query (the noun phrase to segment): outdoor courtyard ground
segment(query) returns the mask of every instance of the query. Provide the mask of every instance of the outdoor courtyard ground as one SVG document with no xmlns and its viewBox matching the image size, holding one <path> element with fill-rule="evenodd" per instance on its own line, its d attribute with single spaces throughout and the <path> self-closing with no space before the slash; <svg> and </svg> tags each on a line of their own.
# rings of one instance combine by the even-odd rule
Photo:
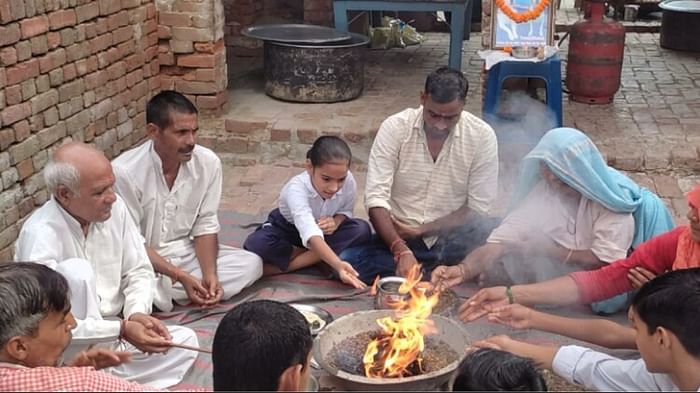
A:
<svg viewBox="0 0 700 393">
<path fill-rule="evenodd" d="M 428 33 L 424 45 L 384 51 L 366 51 L 364 94 L 355 100 L 331 104 L 303 104 L 278 101 L 265 95 L 261 57 L 238 58 L 238 62 L 229 63 L 231 77 L 228 103 L 223 113 L 202 117 L 200 121 L 200 142 L 218 152 L 224 162 L 224 186 L 220 212 L 223 243 L 240 246 L 248 233 L 254 229 L 247 224 L 262 222 L 269 211 L 275 207 L 279 191 L 288 178 L 300 172 L 305 152 L 316 137 L 323 134 L 340 135 L 350 142 L 355 158 L 353 170 L 359 186 L 355 212 L 359 217 L 367 217 L 362 202 L 366 172 L 366 162 L 373 137 L 384 118 L 405 108 L 419 106 L 419 96 L 426 74 L 447 62 L 448 34 Z M 593 106 L 571 102 L 564 93 L 564 125 L 582 130 L 591 137 L 612 166 L 624 171 L 639 183 L 655 192 L 666 202 L 678 224 L 684 224 L 687 205 L 683 194 L 700 181 L 700 55 L 660 49 L 658 33 L 627 33 L 621 87 L 612 104 Z M 300 275 L 264 279 L 224 306 L 221 313 L 239 301 L 262 297 L 313 304 L 326 308 L 336 317 L 363 307 L 371 307 L 371 300 L 355 298 L 348 300 L 348 290 Z M 526 130 L 517 137 L 505 130 L 497 130 L 502 161 L 498 204 L 493 214 L 502 215 L 517 168 L 517 160 L 536 140 L 539 131 Z M 470 40 L 464 42 L 462 69 L 469 80 L 470 88 L 466 109 L 481 117 L 483 72 L 481 61 L 476 53 L 480 48 L 481 36 L 475 32 Z M 576 342 L 559 336 L 532 331 L 517 331 L 481 321 L 467 326 L 474 339 L 505 333 L 533 342 L 566 344 Z M 195 310 L 181 310 L 169 316 L 172 324 L 200 320 L 196 326 L 203 347 L 211 343 L 210 333 L 218 318 L 208 320 Z M 211 382 L 209 357 L 200 354 L 200 360 L 181 387 L 204 386 Z M 585 307 L 551 310 L 560 314 L 582 317 L 592 316 Z M 324 389 L 334 388 L 333 381 L 320 370 L 314 370 Z M 561 49 L 563 78 L 565 74 L 567 46 L 566 41 Z M 458 290 L 460 296 L 470 296 L 474 287 Z M 617 314 L 614 319 L 625 324 L 625 314 Z M 322 291 L 335 292 L 334 298 Z"/>
</svg>

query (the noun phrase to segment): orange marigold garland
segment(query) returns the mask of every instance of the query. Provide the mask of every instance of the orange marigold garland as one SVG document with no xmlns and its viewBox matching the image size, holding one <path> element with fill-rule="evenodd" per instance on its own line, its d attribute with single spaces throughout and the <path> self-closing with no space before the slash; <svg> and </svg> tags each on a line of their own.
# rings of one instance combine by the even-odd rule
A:
<svg viewBox="0 0 700 393">
<path fill-rule="evenodd" d="M 514 11 L 510 6 L 506 4 L 505 0 L 495 0 L 496 4 L 502 12 L 512 20 L 517 23 L 522 23 L 530 21 L 538 18 L 544 10 L 550 3 L 550 0 L 541 0 L 533 9 L 519 13 Z"/>
</svg>

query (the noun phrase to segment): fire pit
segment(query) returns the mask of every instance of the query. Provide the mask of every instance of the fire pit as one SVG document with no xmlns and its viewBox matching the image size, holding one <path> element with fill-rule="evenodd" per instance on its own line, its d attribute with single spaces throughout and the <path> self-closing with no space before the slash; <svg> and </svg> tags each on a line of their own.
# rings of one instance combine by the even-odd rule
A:
<svg viewBox="0 0 700 393">
<path fill-rule="evenodd" d="M 348 339 L 358 336 L 366 336 L 368 341 L 372 335 L 380 330 L 376 320 L 394 315 L 392 310 L 372 310 L 355 312 L 342 317 L 329 324 L 326 328 L 316 339 L 314 347 L 314 357 L 321 367 L 337 379 L 339 387 L 350 390 L 435 390 L 447 383 L 465 355 L 465 349 L 469 340 L 466 332 L 456 321 L 437 315 L 430 316 L 435 326 L 435 333 L 426 337 L 426 352 L 434 352 L 448 357 L 437 362 L 447 364 L 433 371 L 430 364 L 426 364 L 426 372 L 422 374 L 403 378 L 369 378 L 361 374 L 345 371 L 349 368 L 354 368 L 352 363 L 362 363 L 362 358 L 356 359 L 352 349 L 342 348 L 342 345 L 347 345 Z M 351 356 L 349 360 L 338 359 L 339 356 Z M 425 362 L 433 361 L 427 356 Z M 365 352 L 362 347 L 359 352 Z"/>
</svg>

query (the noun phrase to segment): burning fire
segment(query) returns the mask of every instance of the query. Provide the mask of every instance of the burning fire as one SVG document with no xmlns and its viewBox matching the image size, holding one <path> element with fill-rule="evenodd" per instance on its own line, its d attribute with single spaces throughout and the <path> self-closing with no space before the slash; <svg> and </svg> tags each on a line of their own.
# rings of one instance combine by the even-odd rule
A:
<svg viewBox="0 0 700 393">
<path fill-rule="evenodd" d="M 407 281 L 400 286 L 399 293 L 411 295 L 407 301 L 401 300 L 396 303 L 395 311 L 396 319 L 389 317 L 378 319 L 377 322 L 382 329 L 382 334 L 369 343 L 363 357 L 363 362 L 366 376 L 372 378 L 388 378 L 406 377 L 422 373 L 422 353 L 425 347 L 424 335 L 435 332 L 434 324 L 429 318 L 433 308 L 437 304 L 439 296 L 437 292 L 429 296 L 426 293 L 426 287 L 419 285 L 422 275 L 420 271 L 420 265 L 415 265 L 407 276 Z"/>
</svg>

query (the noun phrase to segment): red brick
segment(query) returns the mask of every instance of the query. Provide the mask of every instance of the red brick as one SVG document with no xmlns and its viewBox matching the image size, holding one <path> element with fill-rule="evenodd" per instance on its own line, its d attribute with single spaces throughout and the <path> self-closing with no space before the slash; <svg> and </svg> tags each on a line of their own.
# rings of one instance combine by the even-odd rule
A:
<svg viewBox="0 0 700 393">
<path fill-rule="evenodd" d="M 197 69 L 195 72 L 195 80 L 202 81 L 215 81 L 217 76 L 217 74 L 215 70 L 211 68 L 206 68 L 202 69 Z"/>
<path fill-rule="evenodd" d="M 90 49 L 90 53 L 93 54 L 104 50 L 108 48 L 112 45 L 112 37 L 111 33 L 107 33 L 94 38 L 89 41 Z"/>
<path fill-rule="evenodd" d="M 9 125 L 21 120 L 28 118 L 31 114 L 31 106 L 29 102 L 25 102 L 23 103 L 6 107 L 1 113 L 0 111 L 0 116 L 4 125 Z"/>
<path fill-rule="evenodd" d="M 85 5 L 79 6 L 75 8 L 76 15 L 77 19 L 77 23 L 82 23 L 82 22 L 96 18 L 99 14 L 100 9 L 99 8 L 99 3 L 94 1 Z"/>
<path fill-rule="evenodd" d="M 0 46 L 4 46 L 13 44 L 19 41 L 21 37 L 21 31 L 19 23 L 14 23 L 6 26 L 0 26 Z"/>
<path fill-rule="evenodd" d="M 108 30 L 114 30 L 120 27 L 125 26 L 129 24 L 129 11 L 122 11 L 118 13 L 111 15 L 107 18 Z"/>
<path fill-rule="evenodd" d="M 175 63 L 175 57 L 173 53 L 159 53 L 158 56 L 158 60 L 161 65 L 174 65 Z"/>
<path fill-rule="evenodd" d="M 241 121 L 230 119 L 225 119 L 225 127 L 226 131 L 231 133 L 238 134 L 246 134 L 250 133 L 254 131 L 265 130 L 268 126 L 268 122 L 257 122 Z"/>
<path fill-rule="evenodd" d="M 217 109 L 222 107 L 227 101 L 228 97 L 228 93 L 226 90 L 215 95 L 203 95 L 197 96 L 196 100 L 196 104 L 199 109 Z"/>
<path fill-rule="evenodd" d="M 301 143 L 310 144 L 314 142 L 317 138 L 318 134 L 317 130 L 311 129 L 299 129 L 296 131 L 297 137 Z"/>
<path fill-rule="evenodd" d="M 126 63 L 122 61 L 120 61 L 108 67 L 106 70 L 109 76 L 109 79 L 112 80 L 116 79 L 126 74 Z"/>
<path fill-rule="evenodd" d="M 70 26 L 74 26 L 77 22 L 77 18 L 76 13 L 74 9 L 66 9 L 62 10 L 53 12 L 48 15 L 49 21 L 49 25 L 51 30 L 57 30 L 66 27 Z"/>
<path fill-rule="evenodd" d="M 272 129 L 270 132 L 270 140 L 273 141 L 290 141 L 291 137 L 291 131 L 288 129 Z"/>
<path fill-rule="evenodd" d="M 26 39 L 32 37 L 45 33 L 49 30 L 49 19 L 45 15 L 41 15 L 31 18 L 25 19 L 20 21 L 21 35 L 22 39 Z"/>
<path fill-rule="evenodd" d="M 63 73 L 64 81 L 69 81 L 77 77 L 77 72 L 75 63 L 71 63 L 64 66 L 63 67 Z"/>
<path fill-rule="evenodd" d="M 112 14 L 121 10 L 121 2 L 118 0 L 99 0 L 99 5 L 100 15 L 107 15 Z"/>
<path fill-rule="evenodd" d="M 191 17 L 188 13 L 168 12 L 159 12 L 158 17 L 158 21 L 160 25 L 170 26 L 187 27 L 191 26 Z"/>
<path fill-rule="evenodd" d="M 34 168 L 33 163 L 31 158 L 27 158 L 16 165 L 16 168 L 18 172 L 19 177 L 20 181 L 28 177 L 34 173 Z"/>
<path fill-rule="evenodd" d="M 193 54 L 189 55 L 184 55 L 178 56 L 177 61 L 178 66 L 186 67 L 201 68 L 211 68 L 215 67 L 216 63 L 216 56 L 207 54 Z"/>
<path fill-rule="evenodd" d="M 159 39 L 167 39 L 171 38 L 171 31 L 170 27 L 162 25 L 158 25 L 158 26 L 157 30 Z"/>
<path fill-rule="evenodd" d="M 132 39 L 134 35 L 134 31 L 132 26 L 126 26 L 117 29 L 112 32 L 113 44 L 118 44 L 128 40 Z"/>
<path fill-rule="evenodd" d="M 17 50 L 13 47 L 5 47 L 0 50 L 0 65 L 5 66 L 13 65 L 17 63 Z"/>
<path fill-rule="evenodd" d="M 14 132 L 9 128 L 5 129 L 0 130 L 0 150 L 4 150 L 8 148 L 14 141 L 15 143 Z"/>
<path fill-rule="evenodd" d="M 62 66 L 66 63 L 66 53 L 65 49 L 61 48 L 51 52 L 39 58 L 40 72 L 45 73 Z"/>
<path fill-rule="evenodd" d="M 130 55 L 135 52 L 135 45 L 133 40 L 129 40 L 118 45 L 117 47 L 119 55 L 119 58 L 123 58 Z M 139 53 L 141 53 L 140 50 Z"/>
<path fill-rule="evenodd" d="M 5 99 L 7 105 L 14 105 L 18 104 L 22 102 L 22 93 L 20 85 L 13 85 L 5 88 Z"/>
<path fill-rule="evenodd" d="M 12 85 L 20 83 L 27 79 L 35 77 L 39 75 L 39 61 L 36 59 L 32 59 L 18 64 L 12 67 L 7 67 L 7 85 Z"/>
<path fill-rule="evenodd" d="M 61 37 L 60 33 L 56 32 L 50 32 L 48 33 L 47 34 L 47 40 L 48 48 L 50 49 L 54 49 L 60 46 L 61 44 Z"/>
</svg>

